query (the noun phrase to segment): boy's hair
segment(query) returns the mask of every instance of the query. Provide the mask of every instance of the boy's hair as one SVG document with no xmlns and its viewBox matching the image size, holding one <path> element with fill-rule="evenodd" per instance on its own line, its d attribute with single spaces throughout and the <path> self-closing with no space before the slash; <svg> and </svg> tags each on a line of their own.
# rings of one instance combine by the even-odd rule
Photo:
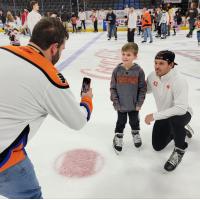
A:
<svg viewBox="0 0 200 200">
<path fill-rule="evenodd" d="M 134 53 L 136 56 L 138 53 L 138 51 L 139 49 L 137 44 L 133 42 L 129 42 L 127 43 L 123 46 L 121 50 L 124 52 L 130 51 Z"/>
</svg>

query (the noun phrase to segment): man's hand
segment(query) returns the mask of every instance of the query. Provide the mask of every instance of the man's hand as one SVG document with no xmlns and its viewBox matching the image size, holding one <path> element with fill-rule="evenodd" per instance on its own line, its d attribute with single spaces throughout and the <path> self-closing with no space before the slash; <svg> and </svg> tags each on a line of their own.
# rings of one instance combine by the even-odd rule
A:
<svg viewBox="0 0 200 200">
<path fill-rule="evenodd" d="M 91 98 L 93 98 L 92 88 L 90 88 L 88 92 L 84 93 L 84 91 L 81 96 L 82 97 L 87 96 Z"/>
<path fill-rule="evenodd" d="M 153 114 L 148 114 L 145 118 L 145 123 L 149 125 L 150 125 L 151 122 L 154 121 Z"/>
</svg>

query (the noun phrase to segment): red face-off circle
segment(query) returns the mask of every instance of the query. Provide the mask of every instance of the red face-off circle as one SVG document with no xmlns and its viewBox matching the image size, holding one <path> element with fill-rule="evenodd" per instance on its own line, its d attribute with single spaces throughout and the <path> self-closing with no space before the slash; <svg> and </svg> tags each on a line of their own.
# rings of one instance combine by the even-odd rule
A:
<svg viewBox="0 0 200 200">
<path fill-rule="evenodd" d="M 92 150 L 82 149 L 77 149 L 73 150 L 66 152 L 59 156 L 55 163 L 56 171 L 60 174 L 67 177 L 76 177 L 78 178 L 85 177 L 93 175 L 97 173 L 102 169 L 104 162 L 104 160 L 102 156 L 98 153 Z"/>
</svg>

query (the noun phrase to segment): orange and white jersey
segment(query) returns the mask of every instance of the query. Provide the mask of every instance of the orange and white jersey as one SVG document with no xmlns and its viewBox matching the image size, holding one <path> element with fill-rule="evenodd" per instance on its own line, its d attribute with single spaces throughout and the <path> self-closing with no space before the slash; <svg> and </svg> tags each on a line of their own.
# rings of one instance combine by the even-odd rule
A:
<svg viewBox="0 0 200 200">
<path fill-rule="evenodd" d="M 92 110 L 92 99 L 88 97 L 84 97 L 81 99 L 81 103 L 76 101 L 72 93 L 66 80 L 48 60 L 37 50 L 30 46 L 23 46 L 19 47 L 9 46 L 4 47 L 0 47 L 0 59 L 2 63 L 0 66 L 0 139 L 0 155 L 17 139 L 22 132 L 28 132 L 28 139 L 31 139 L 36 132 L 47 115 L 50 114 L 58 120 L 70 128 L 77 130 L 81 129 L 86 124 L 90 117 Z M 1 162 L 0 164 L 0 172 L 1 170 Z"/>
</svg>

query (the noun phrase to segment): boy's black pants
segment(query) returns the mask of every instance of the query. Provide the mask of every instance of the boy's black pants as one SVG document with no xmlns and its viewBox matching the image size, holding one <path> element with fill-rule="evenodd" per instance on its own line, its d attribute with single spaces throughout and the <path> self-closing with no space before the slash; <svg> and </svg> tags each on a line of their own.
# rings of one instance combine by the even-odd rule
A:
<svg viewBox="0 0 200 200">
<path fill-rule="evenodd" d="M 132 130 L 140 130 L 139 121 L 139 113 L 138 111 L 122 112 L 118 111 L 117 114 L 118 112 L 118 117 L 115 130 L 115 133 L 123 133 L 123 131 L 127 122 L 127 114 L 129 117 L 129 123 L 131 127 Z"/>
<path fill-rule="evenodd" d="M 175 146 L 181 149 L 185 149 L 186 147 L 185 139 L 186 135 L 186 132 L 185 127 L 189 122 L 191 120 L 191 116 L 189 112 L 186 113 L 186 114 L 179 116 L 174 116 L 167 119 L 159 120 L 155 121 L 153 129 L 152 138 L 152 144 L 153 148 L 157 151 L 159 151 L 163 149 L 168 145 L 171 140 L 174 140 L 175 144 Z"/>
</svg>

